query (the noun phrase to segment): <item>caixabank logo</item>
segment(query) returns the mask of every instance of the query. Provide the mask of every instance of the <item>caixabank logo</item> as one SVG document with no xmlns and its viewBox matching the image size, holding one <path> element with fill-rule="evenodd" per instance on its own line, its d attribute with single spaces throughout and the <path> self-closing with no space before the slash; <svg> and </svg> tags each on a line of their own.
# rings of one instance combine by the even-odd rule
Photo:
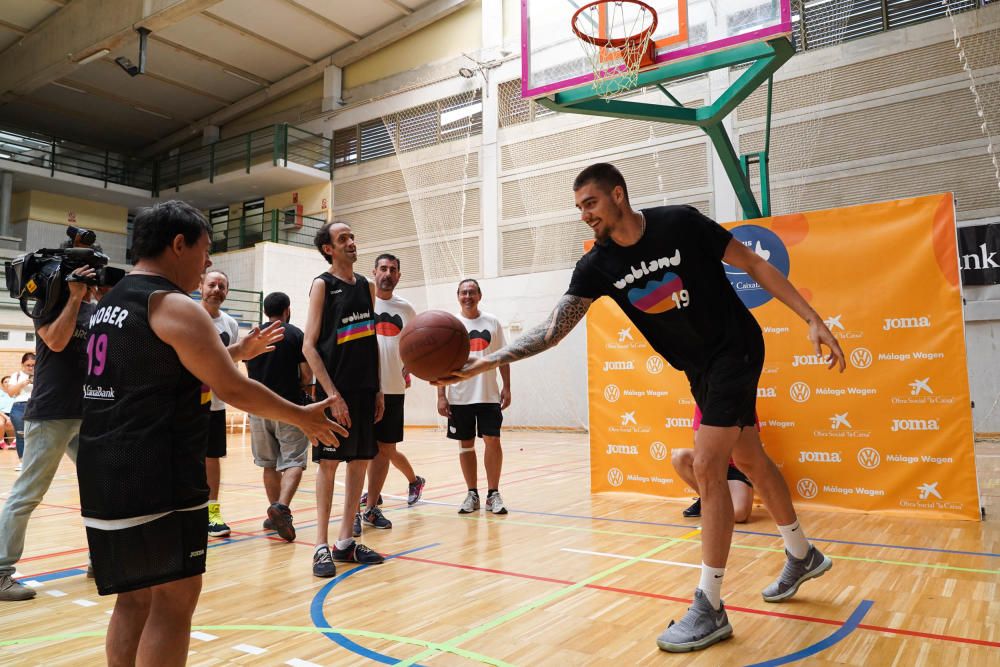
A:
<svg viewBox="0 0 1000 667">
<path fill-rule="evenodd" d="M 790 270 L 790 261 L 788 252 L 783 241 L 772 230 L 756 225 L 741 225 L 731 229 L 734 238 L 769 263 L 787 278 Z M 769 302 L 773 297 L 743 270 L 726 264 L 725 269 L 726 275 L 739 297 L 748 308 L 756 308 Z"/>
</svg>

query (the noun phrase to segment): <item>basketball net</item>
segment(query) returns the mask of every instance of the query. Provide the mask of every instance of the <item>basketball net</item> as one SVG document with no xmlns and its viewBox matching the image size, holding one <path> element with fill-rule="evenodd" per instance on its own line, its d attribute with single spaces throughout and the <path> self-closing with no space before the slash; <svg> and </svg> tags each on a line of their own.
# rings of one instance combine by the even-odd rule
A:
<svg viewBox="0 0 1000 667">
<path fill-rule="evenodd" d="M 640 70 L 654 63 L 655 45 L 652 40 L 657 24 L 657 11 L 641 0 L 598 0 L 582 7 L 574 14 L 571 26 L 592 66 L 594 91 L 603 99 L 609 99 L 636 86 Z"/>
</svg>

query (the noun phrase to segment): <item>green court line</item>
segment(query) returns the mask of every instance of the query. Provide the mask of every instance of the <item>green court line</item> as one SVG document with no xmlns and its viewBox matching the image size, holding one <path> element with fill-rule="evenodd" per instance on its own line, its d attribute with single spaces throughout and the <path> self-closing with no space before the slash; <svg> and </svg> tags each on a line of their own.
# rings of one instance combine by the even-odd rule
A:
<svg viewBox="0 0 1000 667">
<path fill-rule="evenodd" d="M 323 628 L 312 626 L 235 625 L 199 625 L 191 627 L 193 631 L 257 631 L 323 634 L 334 633 L 419 646 L 433 652 L 448 652 L 472 660 L 497 667 L 514 667 L 512 664 L 477 653 L 445 644 L 378 632 L 333 627 Z M 65 633 L 9 640 L 0 640 L 0 647 L 11 646 L 24 646 L 56 641 L 62 641 L 80 638 L 101 637 L 106 636 L 106 631 L 87 631 L 89 632 Z"/>
<path fill-rule="evenodd" d="M 503 615 L 473 628 L 441 645 L 450 651 L 460 644 L 525 614 L 552 601 L 567 595 L 662 551 L 699 533 L 701 529 L 697 529 L 677 538 L 668 538 L 667 542 L 651 549 L 627 561 L 621 562 L 594 575 L 541 597 Z M 407 667 L 432 656 L 442 649 L 435 647 L 431 647 L 415 656 L 396 663 L 397 667 Z"/>
<path fill-rule="evenodd" d="M 663 540 L 667 536 L 644 533 L 621 531 L 527 521 L 508 518 L 482 518 L 474 516 L 464 516 L 416 510 L 411 510 L 410 513 L 437 518 L 444 518 L 471 521 L 489 521 L 549 529 L 632 537 Z M 996 575 L 1000 574 L 1000 569 L 992 569 L 974 568 L 935 563 L 923 563 L 842 555 L 834 555 L 835 560 L 854 561 L 858 562 L 920 568 Z M 768 547 L 733 543 L 730 548 L 784 554 L 784 548 Z M 701 539 L 679 538 L 672 538 L 680 541 L 700 543 Z"/>
</svg>

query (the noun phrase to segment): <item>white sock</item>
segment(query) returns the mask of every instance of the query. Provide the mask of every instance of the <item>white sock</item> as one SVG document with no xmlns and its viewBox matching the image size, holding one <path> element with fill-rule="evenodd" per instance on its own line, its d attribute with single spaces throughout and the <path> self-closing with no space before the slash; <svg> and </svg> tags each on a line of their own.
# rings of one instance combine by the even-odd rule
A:
<svg viewBox="0 0 1000 667">
<path fill-rule="evenodd" d="M 721 588 L 723 579 L 725 572 L 725 568 L 715 568 L 708 566 L 703 562 L 701 566 L 701 579 L 698 587 L 704 594 L 714 609 L 718 610 L 721 605 Z"/>
<path fill-rule="evenodd" d="M 793 558 L 800 560 L 806 556 L 810 548 L 810 544 L 806 538 L 803 531 L 800 526 L 797 520 L 792 524 L 784 526 L 778 525 L 779 531 L 784 541 L 786 549 Z"/>
<path fill-rule="evenodd" d="M 354 538 L 349 538 L 344 540 L 336 540 L 335 545 L 336 549 L 340 550 L 344 550 L 350 546 L 355 542 Z"/>
<path fill-rule="evenodd" d="M 314 553 L 319 551 L 322 549 L 327 549 L 329 548 L 328 544 L 324 543 L 323 544 L 319 544 L 315 546 Z"/>
</svg>

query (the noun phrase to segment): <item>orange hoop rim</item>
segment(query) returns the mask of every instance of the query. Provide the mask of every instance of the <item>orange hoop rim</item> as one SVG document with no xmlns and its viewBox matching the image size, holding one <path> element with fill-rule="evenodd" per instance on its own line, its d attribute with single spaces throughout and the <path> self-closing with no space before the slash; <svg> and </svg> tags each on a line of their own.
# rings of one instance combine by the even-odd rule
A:
<svg viewBox="0 0 1000 667">
<path fill-rule="evenodd" d="M 633 43 L 637 43 L 652 37 L 658 24 L 657 12 L 648 4 L 640 0 L 596 0 L 581 7 L 574 12 L 571 22 L 571 29 L 579 39 L 595 46 L 615 48 L 619 49 Z M 614 2 L 620 2 L 624 4 L 631 4 L 638 5 L 648 11 L 653 19 L 650 26 L 633 35 L 616 38 L 607 38 L 595 37 L 582 32 L 577 26 L 579 16 L 586 10 L 604 5 L 610 4 Z"/>
</svg>

